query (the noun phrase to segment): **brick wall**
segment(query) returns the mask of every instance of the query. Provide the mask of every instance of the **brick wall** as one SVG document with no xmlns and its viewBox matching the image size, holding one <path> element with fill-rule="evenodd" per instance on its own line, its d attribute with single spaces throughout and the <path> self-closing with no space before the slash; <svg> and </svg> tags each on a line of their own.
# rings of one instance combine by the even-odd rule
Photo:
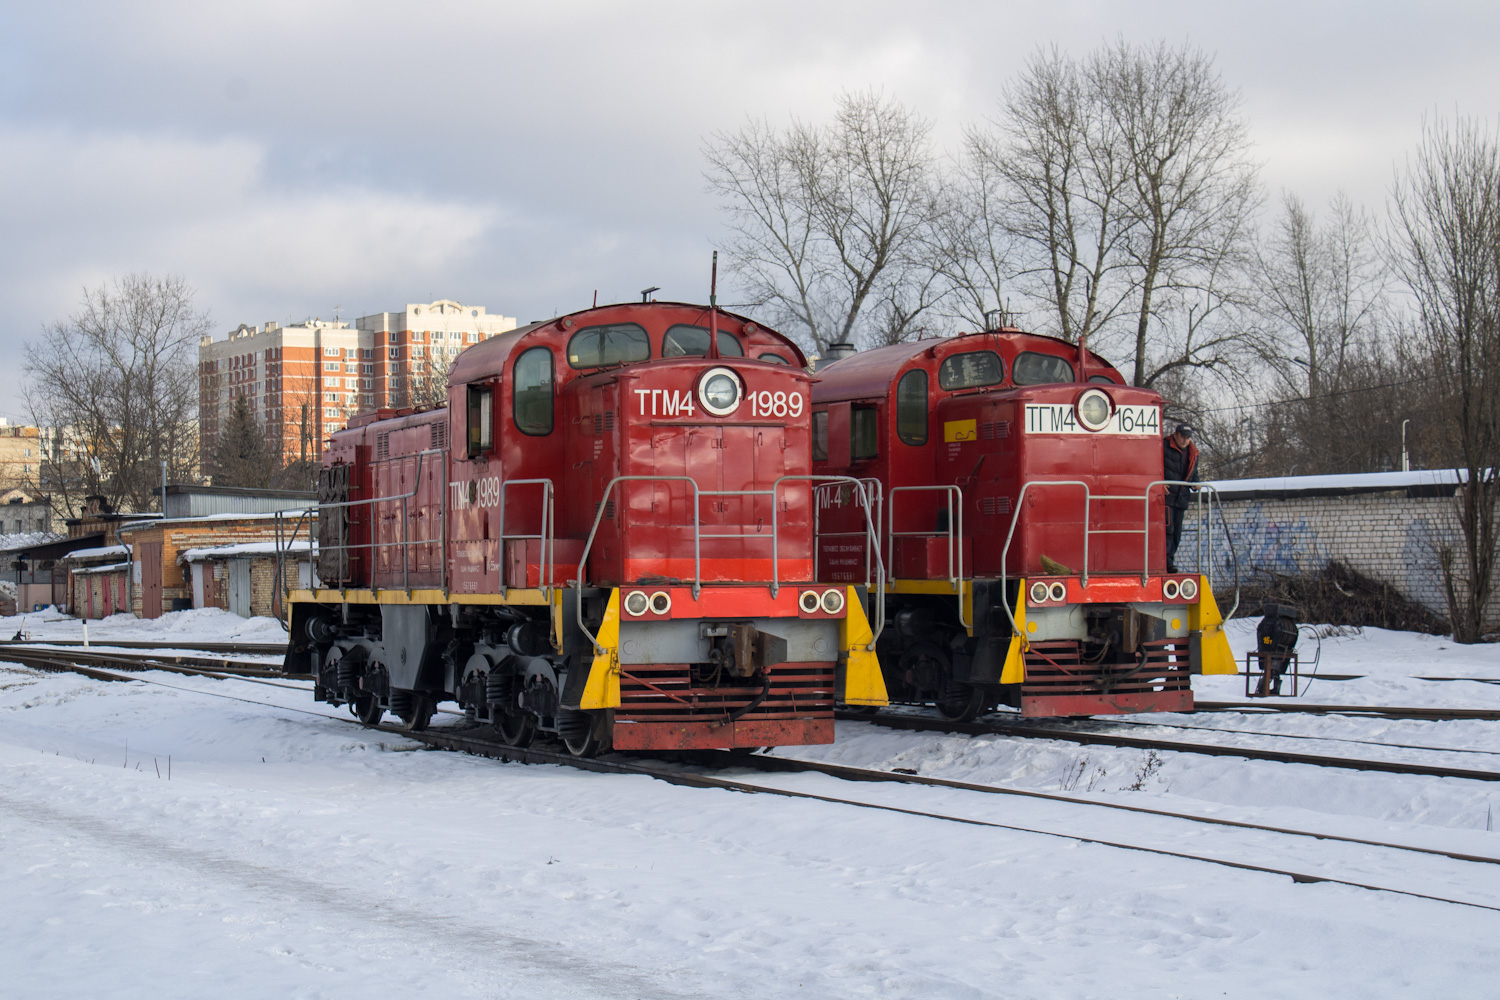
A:
<svg viewBox="0 0 1500 1000">
<path fill-rule="evenodd" d="M 162 542 L 162 611 L 170 611 L 173 598 L 192 598 L 190 569 L 177 559 L 182 552 L 190 549 L 259 542 L 274 542 L 276 538 L 275 521 L 269 518 L 243 520 L 225 519 L 180 522 L 127 533 L 135 559 L 139 561 L 144 543 Z M 133 569 L 132 610 L 139 617 L 142 613 L 143 590 L 139 565 Z M 274 576 L 275 558 L 267 557 L 255 561 L 268 563 Z M 305 542 L 307 529 L 303 527 L 301 537 Z M 256 610 L 256 614 L 268 614 L 272 612 Z"/>
<path fill-rule="evenodd" d="M 1457 518 L 1457 497 L 1411 497 L 1403 490 L 1338 496 L 1291 496 L 1286 499 L 1248 499 L 1224 501 L 1222 508 L 1244 580 L 1273 573 L 1289 575 L 1316 572 L 1332 561 L 1342 562 L 1368 576 L 1389 583 L 1407 597 L 1446 618 L 1448 614 L 1438 553 L 1445 544 L 1461 554 L 1464 544 Z M 1227 575 L 1232 569 L 1230 549 L 1217 518 L 1202 540 L 1206 549 L 1210 533 L 1215 571 Z M 1197 510 L 1189 510 L 1177 562 L 1185 568 L 1194 567 L 1199 544 Z M 1498 585 L 1487 608 L 1486 621 L 1500 624 L 1500 589 Z"/>
</svg>

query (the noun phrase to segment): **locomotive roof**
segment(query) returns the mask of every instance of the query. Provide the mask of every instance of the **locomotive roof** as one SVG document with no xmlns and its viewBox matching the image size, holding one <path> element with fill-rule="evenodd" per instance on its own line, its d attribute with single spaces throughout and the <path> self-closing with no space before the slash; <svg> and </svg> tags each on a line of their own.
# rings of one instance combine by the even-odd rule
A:
<svg viewBox="0 0 1500 1000">
<path fill-rule="evenodd" d="M 659 317 L 665 313 L 680 312 L 680 322 L 706 325 L 710 307 L 703 304 L 676 302 L 650 302 L 646 303 L 619 303 L 589 308 L 526 325 L 488 339 L 461 352 L 450 370 L 448 385 L 454 386 L 500 375 L 517 342 L 531 333 L 552 327 L 559 337 L 569 337 L 585 324 L 579 321 L 585 317 L 605 322 L 632 322 L 635 314 Z M 805 353 L 789 338 L 746 317 L 720 308 L 717 314 L 742 326 L 753 324 L 759 330 L 780 339 L 781 345 L 794 353 L 797 367 L 806 367 Z M 575 322 L 568 326 L 562 325 L 570 318 Z"/>
<path fill-rule="evenodd" d="M 1009 328 L 994 330 L 961 334 L 946 338 L 903 342 L 860 352 L 841 359 L 816 371 L 820 382 L 817 395 L 820 400 L 832 401 L 883 396 L 890 392 L 894 373 L 912 359 L 931 350 L 933 357 L 984 349 L 987 343 L 996 350 L 1002 342 L 1059 345 L 1076 354 L 1077 346 L 1061 338 Z M 1114 367 L 1106 360 L 1089 349 L 1088 356 L 1091 363 L 1100 367 Z"/>
</svg>

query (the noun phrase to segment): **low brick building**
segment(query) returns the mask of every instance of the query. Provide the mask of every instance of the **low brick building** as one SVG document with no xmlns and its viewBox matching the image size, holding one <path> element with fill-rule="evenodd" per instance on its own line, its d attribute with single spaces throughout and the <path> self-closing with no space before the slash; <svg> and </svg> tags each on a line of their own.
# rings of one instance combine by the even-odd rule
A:
<svg viewBox="0 0 1500 1000">
<path fill-rule="evenodd" d="M 285 586 L 309 587 L 313 580 L 312 561 L 315 557 L 315 547 L 303 539 L 284 549 L 280 562 L 275 541 L 242 543 L 187 549 L 178 556 L 190 585 L 193 608 L 218 607 L 244 617 L 261 616 L 281 617 L 281 595 Z"/>
<path fill-rule="evenodd" d="M 129 550 L 124 544 L 74 550 L 58 561 L 58 567 L 66 572 L 68 584 L 67 606 L 70 613 L 83 618 L 96 619 L 119 613 L 131 613 L 130 580 L 132 566 Z"/>
<path fill-rule="evenodd" d="M 253 609 L 239 613 L 273 614 L 280 603 L 273 599 L 277 514 L 221 514 L 202 517 L 172 518 L 122 528 L 121 535 L 131 548 L 131 609 L 140 617 L 153 618 L 170 611 L 207 606 Z M 224 564 L 222 599 L 214 564 Z M 304 524 L 299 535 L 305 549 L 308 530 Z M 244 569 L 231 570 L 229 563 L 245 563 Z M 208 566 L 206 570 L 193 570 L 196 565 Z M 200 582 L 195 593 L 195 571 Z M 204 555 L 216 549 L 219 555 Z"/>
</svg>

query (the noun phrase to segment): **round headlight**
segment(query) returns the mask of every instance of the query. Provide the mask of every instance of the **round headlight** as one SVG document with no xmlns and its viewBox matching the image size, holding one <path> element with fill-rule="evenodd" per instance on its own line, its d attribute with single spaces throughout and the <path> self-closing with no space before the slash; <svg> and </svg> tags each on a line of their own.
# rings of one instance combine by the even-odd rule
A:
<svg viewBox="0 0 1500 1000">
<path fill-rule="evenodd" d="M 715 368 L 708 371 L 699 383 L 699 400 L 705 410 L 714 416 L 726 416 L 733 412 L 739 404 L 741 395 L 741 384 L 735 373 L 728 368 Z"/>
<path fill-rule="evenodd" d="M 626 595 L 624 602 L 626 612 L 633 616 L 639 616 L 645 613 L 649 604 L 649 599 L 644 591 L 633 591 Z"/>
<path fill-rule="evenodd" d="M 670 611 L 672 603 L 670 594 L 665 591 L 658 591 L 650 596 L 649 606 L 652 612 L 658 615 L 665 615 Z"/>
<path fill-rule="evenodd" d="M 1038 581 L 1033 584 L 1030 589 L 1030 595 L 1033 604 L 1040 604 L 1045 603 L 1048 599 L 1048 587 L 1046 583 Z"/>
<path fill-rule="evenodd" d="M 1166 601 L 1174 601 L 1178 599 L 1179 593 L 1179 587 L 1175 580 L 1168 579 L 1163 584 L 1163 596 Z"/>
<path fill-rule="evenodd" d="M 1185 578 L 1180 582 L 1179 589 L 1179 594 L 1184 601 L 1192 601 L 1198 596 L 1198 585 L 1196 581 L 1191 578 Z"/>
<path fill-rule="evenodd" d="M 821 605 L 824 611 L 829 614 L 836 614 L 844 608 L 844 595 L 840 589 L 829 589 L 822 594 Z"/>
<path fill-rule="evenodd" d="M 1102 390 L 1090 389 L 1079 398 L 1076 409 L 1079 420 L 1090 431 L 1101 431 L 1108 423 L 1113 409 L 1110 399 Z"/>
<path fill-rule="evenodd" d="M 1066 587 L 1061 581 L 1051 583 L 1049 590 L 1051 599 L 1055 601 L 1064 601 L 1067 595 L 1067 591 Z"/>
<path fill-rule="evenodd" d="M 801 593 L 799 597 L 799 605 L 803 613 L 808 614 L 816 613 L 819 609 L 820 605 L 820 598 L 817 592 L 812 590 L 806 590 Z"/>
</svg>

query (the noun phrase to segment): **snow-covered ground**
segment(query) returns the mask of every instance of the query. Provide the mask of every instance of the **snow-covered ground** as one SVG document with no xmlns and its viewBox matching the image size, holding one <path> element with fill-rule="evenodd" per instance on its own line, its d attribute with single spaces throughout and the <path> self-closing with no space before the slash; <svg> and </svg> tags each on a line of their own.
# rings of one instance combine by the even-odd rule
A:
<svg viewBox="0 0 1500 1000">
<path fill-rule="evenodd" d="M 509 764 L 429 751 L 354 727 L 297 688 L 151 674 L 148 683 L 106 683 L 0 665 L 0 954 L 0 997 L 391 997 L 1330 997 L 1493 996 L 1500 959 L 1500 912 L 1265 875 L 1070 840 L 825 803 L 684 788 L 638 778 Z M 777 751 L 1140 805 L 1499 857 L 1500 783 L 1352 772 L 1170 753 L 1155 767 L 1144 753 L 1037 740 L 903 733 L 843 722 L 834 747 Z M 1212 853 L 1500 905 L 1500 867 L 973 792 L 849 784 L 811 774 L 747 779 L 996 822 Z M 1415 681 L 1413 676 L 1500 676 L 1500 647 L 1459 647 L 1438 638 L 1370 632 L 1324 644 L 1323 671 L 1367 674 L 1367 680 L 1314 683 L 1309 700 L 1493 706 L 1495 684 Z M 1500 752 L 1500 724 L 1236 715 L 1152 720 Z M 277 623 L 192 611 L 149 622 L 122 619 L 90 624 L 91 638 L 276 639 Z M 39 638 L 76 638 L 77 623 L 29 619 Z M 1200 680 L 1200 696 L 1227 699 L 1244 691 L 1233 678 Z M 1500 769 L 1500 757 L 1465 753 L 1460 766 Z"/>
</svg>

